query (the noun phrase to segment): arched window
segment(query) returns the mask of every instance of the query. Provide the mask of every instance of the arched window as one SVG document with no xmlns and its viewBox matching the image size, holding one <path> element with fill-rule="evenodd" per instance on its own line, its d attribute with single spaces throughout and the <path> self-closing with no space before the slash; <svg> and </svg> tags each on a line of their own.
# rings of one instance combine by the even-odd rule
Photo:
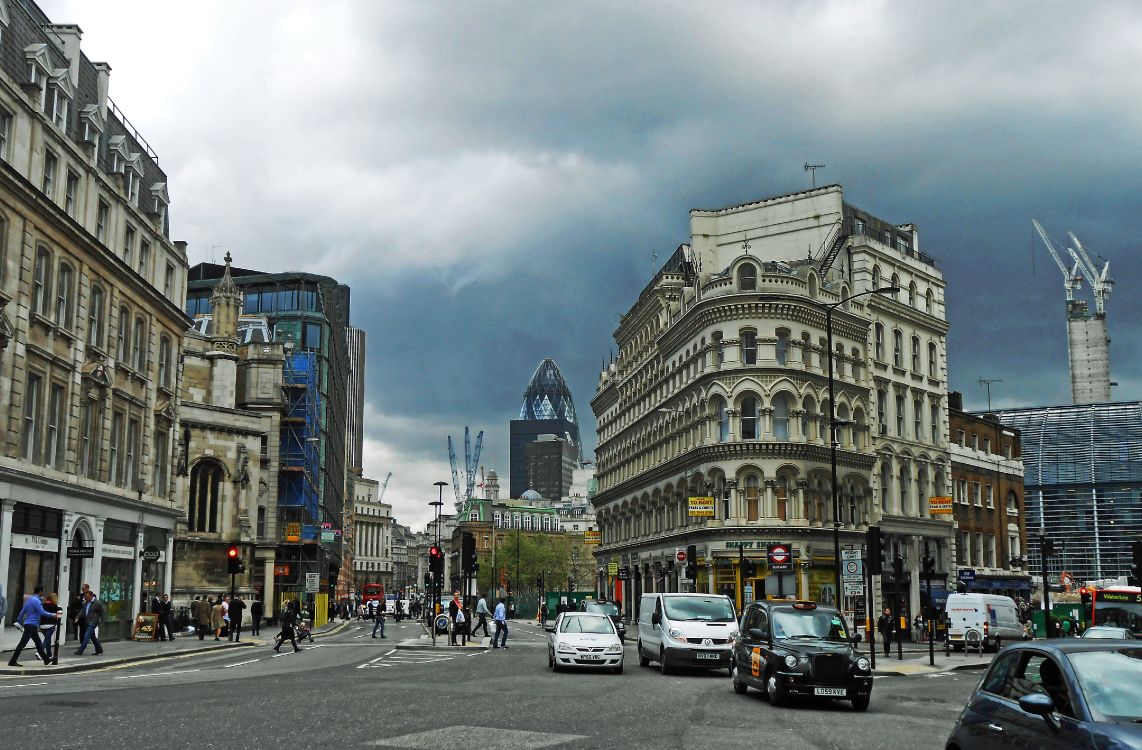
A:
<svg viewBox="0 0 1142 750">
<path fill-rule="evenodd" d="M 915 308 L 916 304 L 917 288 L 915 282 L 910 282 L 908 290 L 908 306 Z"/>
<path fill-rule="evenodd" d="M 103 288 L 97 284 L 92 286 L 88 310 L 88 322 L 87 341 L 90 346 L 103 347 L 105 294 Z"/>
<path fill-rule="evenodd" d="M 883 499 L 883 512 L 887 514 L 893 512 L 891 491 L 891 471 L 890 462 L 886 459 L 882 457 L 880 483 L 880 495 Z"/>
<path fill-rule="evenodd" d="M 899 511 L 901 515 L 910 515 L 912 510 L 911 497 L 911 477 L 909 468 L 905 465 L 901 467 L 899 474 Z"/>
<path fill-rule="evenodd" d="M 816 274 L 810 274 L 808 278 L 808 290 L 810 298 L 816 298 L 819 293 L 819 283 Z M 841 296 L 847 296 L 846 294 Z"/>
<path fill-rule="evenodd" d="M 745 477 L 746 521 L 757 521 L 759 517 L 760 483 L 759 476 L 750 474 Z"/>
<path fill-rule="evenodd" d="M 879 266 L 874 266 L 872 273 L 872 289 L 879 289 L 881 286 L 881 274 Z"/>
<path fill-rule="evenodd" d="M 757 362 L 757 336 L 755 331 L 751 330 L 745 330 L 741 332 L 741 340 L 742 358 L 743 364 L 750 365 L 755 365 Z"/>
<path fill-rule="evenodd" d="M 759 438 L 759 431 L 758 427 L 759 419 L 759 402 L 756 396 L 748 395 L 741 399 L 740 406 L 741 411 L 740 420 L 740 438 L 743 440 L 755 440 Z"/>
<path fill-rule="evenodd" d="M 882 323 L 877 322 L 874 327 L 874 355 L 876 360 L 883 362 L 884 360 L 884 327 Z"/>
<path fill-rule="evenodd" d="M 911 337 L 911 366 L 913 372 L 919 374 L 921 371 L 921 361 L 920 356 L 921 344 L 920 337 L 916 335 Z"/>
<path fill-rule="evenodd" d="M 135 318 L 132 341 L 132 367 L 138 372 L 142 372 L 146 363 L 146 324 L 142 317 Z"/>
<path fill-rule="evenodd" d="M 918 512 L 921 517 L 928 517 L 928 497 L 929 499 L 926 471 L 922 468 L 917 471 L 917 486 Z"/>
<path fill-rule="evenodd" d="M 119 362 L 126 363 L 128 359 L 129 349 L 129 337 L 130 315 L 129 309 L 124 306 L 120 306 L 117 326 L 116 353 L 116 358 Z"/>
<path fill-rule="evenodd" d="M 256 531 L 257 537 L 263 540 L 266 536 L 267 527 L 266 525 L 267 517 L 266 506 L 258 506 L 257 512 Z"/>
<path fill-rule="evenodd" d="M 894 329 L 893 334 L 893 345 L 894 349 L 893 354 L 893 363 L 896 368 L 903 368 L 903 333 L 898 329 Z"/>
<path fill-rule="evenodd" d="M 739 288 L 742 291 L 752 291 L 756 290 L 757 274 L 757 269 L 753 264 L 745 263 L 740 267 L 738 276 Z"/>
<path fill-rule="evenodd" d="M 914 431 L 913 436 L 918 441 L 923 438 L 923 427 L 922 423 L 923 415 L 923 409 L 922 400 L 917 398 L 913 402 Z"/>
<path fill-rule="evenodd" d="M 161 336 L 160 341 L 159 349 L 158 376 L 159 386 L 169 389 L 171 388 L 171 364 L 172 348 L 170 339 L 166 336 Z"/>
<path fill-rule="evenodd" d="M 853 447 L 857 449 L 863 448 L 865 444 L 865 415 L 862 409 L 858 407 L 854 409 L 853 414 L 852 441 Z"/>
<path fill-rule="evenodd" d="M 720 442 L 726 442 L 729 438 L 729 420 L 726 401 L 720 397 L 716 397 L 712 403 L 712 408 L 718 422 L 717 440 Z"/>
<path fill-rule="evenodd" d="M 773 398 L 773 426 L 774 438 L 778 440 L 789 440 L 789 416 L 790 408 L 788 395 L 780 393 Z"/>
<path fill-rule="evenodd" d="M 898 274 L 894 273 L 891 278 L 891 286 L 896 287 L 898 291 L 892 294 L 893 299 L 898 299 L 899 290 L 900 286 L 899 278 Z"/>
<path fill-rule="evenodd" d="M 930 408 L 930 421 L 931 441 L 934 445 L 939 443 L 940 417 L 940 413 L 938 404 L 932 404 Z"/>
<path fill-rule="evenodd" d="M 221 502 L 220 491 L 224 472 L 222 466 L 213 461 L 201 461 L 192 468 L 190 479 L 190 495 L 188 507 L 188 531 L 216 533 L 218 529 L 218 518 Z"/>
<path fill-rule="evenodd" d="M 37 314 L 44 315 L 48 313 L 49 299 L 51 292 L 51 255 L 47 247 L 41 246 L 37 250 L 33 276 L 33 284 L 31 304 L 31 311 Z"/>
<path fill-rule="evenodd" d="M 70 264 L 61 261 L 59 266 L 56 287 L 55 318 L 57 325 L 66 328 L 71 328 L 73 321 L 74 271 Z"/>
<path fill-rule="evenodd" d="M 886 432 L 887 422 L 887 391 L 883 388 L 877 388 L 877 408 L 878 426 L 881 433 Z"/>
<path fill-rule="evenodd" d="M 929 314 L 933 314 L 934 304 L 934 296 L 932 290 L 928 289 L 925 294 L 925 312 Z"/>
<path fill-rule="evenodd" d="M 848 406 L 842 403 L 837 406 L 837 421 L 840 425 L 837 429 L 837 441 L 840 446 L 846 446 L 850 444 L 849 431 L 850 427 L 849 412 Z"/>
<path fill-rule="evenodd" d="M 789 343 L 789 330 L 780 329 L 776 331 L 775 357 L 777 364 L 784 366 L 787 362 L 788 349 Z"/>
<path fill-rule="evenodd" d="M 928 374 L 930 378 L 937 379 L 937 345 L 933 342 L 929 342 L 928 347 Z"/>
<path fill-rule="evenodd" d="M 805 440 L 810 441 L 816 439 L 817 435 L 815 428 L 817 421 L 813 418 L 817 410 L 817 406 L 815 400 L 812 396 L 806 396 L 803 403 L 801 418 L 801 433 Z"/>
<path fill-rule="evenodd" d="M 788 520 L 788 507 L 790 488 L 791 483 L 788 476 L 784 475 L 778 475 L 776 482 L 776 491 L 775 500 L 777 517 L 781 520 Z"/>
<path fill-rule="evenodd" d="M 715 349 L 715 359 L 716 363 L 719 368 L 724 364 L 725 356 L 724 349 L 723 336 L 721 331 L 714 331 L 711 335 L 713 345 Z"/>
</svg>

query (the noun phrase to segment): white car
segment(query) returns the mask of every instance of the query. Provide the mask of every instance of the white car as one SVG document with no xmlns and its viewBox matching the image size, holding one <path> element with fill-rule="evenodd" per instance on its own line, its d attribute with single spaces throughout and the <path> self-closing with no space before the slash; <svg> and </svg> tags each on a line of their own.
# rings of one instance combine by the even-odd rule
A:
<svg viewBox="0 0 1142 750">
<path fill-rule="evenodd" d="M 623 672 L 623 643 L 610 617 L 605 614 L 581 612 L 562 612 L 553 624 L 547 627 L 549 666 L 554 672 L 566 668 L 579 667 L 591 669 L 607 669 L 617 674 Z"/>
</svg>

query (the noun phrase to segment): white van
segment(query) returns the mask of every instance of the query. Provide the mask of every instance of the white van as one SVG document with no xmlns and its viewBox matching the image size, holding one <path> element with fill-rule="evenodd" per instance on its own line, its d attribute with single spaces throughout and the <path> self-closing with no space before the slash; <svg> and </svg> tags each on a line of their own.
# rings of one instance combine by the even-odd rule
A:
<svg viewBox="0 0 1142 750">
<path fill-rule="evenodd" d="M 672 668 L 679 666 L 732 669 L 732 647 L 739 633 L 734 606 L 731 600 L 724 595 L 684 593 L 651 593 L 642 595 L 639 612 L 637 648 L 640 666 L 648 666 L 651 661 L 657 661 L 663 674 L 668 674 Z"/>
<path fill-rule="evenodd" d="M 984 648 L 999 649 L 1003 643 L 1017 642 L 1023 638 L 1024 630 L 1018 618 L 1018 609 L 1011 597 L 976 593 L 949 594 L 945 607 L 948 629 L 948 642 L 951 647 L 962 647 L 970 631 L 976 631 Z"/>
</svg>

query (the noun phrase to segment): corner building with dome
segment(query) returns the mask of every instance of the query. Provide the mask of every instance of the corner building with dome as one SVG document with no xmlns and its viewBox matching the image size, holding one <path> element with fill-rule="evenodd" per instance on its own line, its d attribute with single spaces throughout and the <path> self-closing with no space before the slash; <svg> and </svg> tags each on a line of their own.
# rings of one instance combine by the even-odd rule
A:
<svg viewBox="0 0 1142 750">
<path fill-rule="evenodd" d="M 893 551 L 905 557 L 905 576 L 896 582 L 890 570 L 874 584 L 870 611 L 877 612 L 898 589 L 901 613 L 909 624 L 921 605 L 920 557 L 926 552 L 937 559 L 932 598 L 947 596 L 953 557 L 951 516 L 928 514 L 929 497 L 949 495 L 944 278 L 932 258 L 921 252 L 915 226 L 890 224 L 844 202 L 842 187 L 834 185 L 722 209 L 690 211 L 691 242 L 678 247 L 641 293 L 614 333 L 619 356 L 602 372 L 591 406 L 597 420 L 596 474 L 599 490 L 592 500 L 602 538 L 596 554 L 599 595 L 622 601 L 624 614 L 633 617 L 642 592 L 693 591 L 730 594 L 739 607 L 753 598 L 789 596 L 835 604 L 832 479 L 829 437 L 827 309 L 831 307 L 841 549 L 863 547 L 869 525 L 880 524 Z M 770 544 L 792 545 L 792 569 L 772 572 L 765 563 Z M 692 544 L 697 550 L 697 580 L 688 580 L 675 552 Z M 843 597 L 842 607 L 862 619 L 868 608 L 854 597 Z M 755 562 L 755 577 L 741 578 L 739 555 Z M 708 510 L 712 498 L 713 516 L 691 514 L 691 497 Z M 861 294 L 892 285 L 899 293 Z"/>
</svg>

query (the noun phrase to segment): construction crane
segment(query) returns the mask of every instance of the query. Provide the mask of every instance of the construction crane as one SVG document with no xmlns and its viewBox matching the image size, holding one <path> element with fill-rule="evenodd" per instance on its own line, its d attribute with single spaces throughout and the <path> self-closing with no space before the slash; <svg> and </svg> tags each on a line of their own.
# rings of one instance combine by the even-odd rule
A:
<svg viewBox="0 0 1142 750">
<path fill-rule="evenodd" d="M 451 435 L 448 436 L 448 449 L 457 508 L 461 509 L 472 496 L 484 434 L 482 430 L 478 433 L 474 452 L 472 449 L 469 429 L 466 425 L 464 441 L 465 454 L 463 491 L 462 493 L 457 459 Z"/>
<path fill-rule="evenodd" d="M 1105 314 L 1105 304 L 1113 289 L 1114 282 L 1109 276 L 1109 260 L 1104 264 L 1100 273 L 1080 241 L 1072 231 L 1067 233 L 1075 247 L 1074 249 L 1068 248 L 1072 258 L 1082 267 L 1089 279 L 1094 292 L 1097 314 L 1101 315 Z"/>
<path fill-rule="evenodd" d="M 377 499 L 376 503 L 381 503 L 385 494 L 388 485 L 392 475 L 392 472 L 388 472 L 388 473 L 380 489 Z"/>
<path fill-rule="evenodd" d="M 1081 288 L 1082 276 L 1082 263 L 1076 259 L 1073 267 L 1069 270 L 1063 262 L 1055 244 L 1037 220 L 1033 219 L 1033 225 L 1049 251 L 1063 275 L 1064 279 L 1064 286 L 1067 302 L 1074 301 L 1074 290 Z"/>
</svg>

